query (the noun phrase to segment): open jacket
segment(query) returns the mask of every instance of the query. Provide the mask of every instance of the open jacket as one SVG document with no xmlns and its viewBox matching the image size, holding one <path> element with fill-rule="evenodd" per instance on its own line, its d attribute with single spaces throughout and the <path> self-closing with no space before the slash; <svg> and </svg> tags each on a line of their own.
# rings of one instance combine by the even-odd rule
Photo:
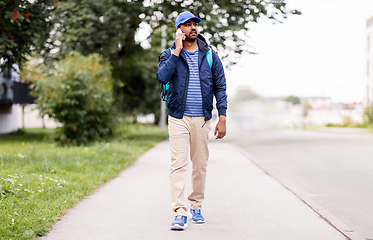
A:
<svg viewBox="0 0 373 240">
<path fill-rule="evenodd" d="M 209 51 L 208 44 L 202 35 L 198 35 L 197 40 L 199 51 L 198 61 L 200 82 L 201 88 L 203 109 L 204 113 L 205 121 L 210 120 L 212 116 L 213 102 L 213 96 L 215 95 L 216 100 L 216 105 L 219 115 L 226 115 L 227 104 L 226 85 L 226 81 L 223 67 L 221 61 L 216 52 L 212 50 L 213 63 L 211 69 L 205 54 Z M 162 53 L 160 58 L 158 71 L 157 71 L 156 75 L 159 82 L 165 84 L 170 81 L 169 89 L 167 93 L 167 100 L 168 114 L 173 117 L 180 119 L 182 120 L 186 101 L 189 79 L 189 68 L 186 59 L 184 50 L 181 51 L 178 57 L 169 52 L 171 51 L 167 50 Z M 171 48 L 175 49 L 175 42 Z"/>
</svg>

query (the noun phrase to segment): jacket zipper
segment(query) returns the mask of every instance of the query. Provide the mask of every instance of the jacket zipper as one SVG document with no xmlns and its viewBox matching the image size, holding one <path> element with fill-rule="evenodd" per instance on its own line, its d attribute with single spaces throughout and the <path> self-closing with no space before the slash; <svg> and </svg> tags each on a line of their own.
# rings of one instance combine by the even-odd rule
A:
<svg viewBox="0 0 373 240">
<path fill-rule="evenodd" d="M 180 118 L 184 117 L 183 116 L 185 106 L 186 98 L 186 90 L 188 87 L 188 81 L 189 83 L 188 78 L 189 68 L 188 64 L 184 58 L 183 56 L 183 60 L 186 62 L 187 68 L 186 78 L 185 81 L 185 85 L 183 94 L 182 105 L 181 104 L 182 108 L 180 114 Z M 182 56 L 181 54 L 180 56 Z"/>
<path fill-rule="evenodd" d="M 186 77 L 184 90 L 183 95 L 182 110 L 180 114 L 181 119 L 182 118 L 185 106 L 186 97 L 185 93 L 187 88 L 188 88 L 188 78 L 189 68 L 188 64 L 184 58 L 183 56 L 183 60 L 186 62 L 187 68 L 187 72 Z M 203 128 L 205 125 L 207 121 L 206 120 L 206 115 L 204 105 L 204 101 L 202 88 L 202 84 L 201 77 L 199 77 L 200 81 L 200 85 L 202 98 L 202 107 L 204 114 L 205 119 L 204 123 L 201 128 Z M 202 64 L 203 59 L 206 57 L 206 54 L 204 54 L 201 60 L 201 63 L 198 70 L 199 70 L 200 73 L 200 68 Z"/>
<path fill-rule="evenodd" d="M 202 108 L 204 113 L 205 121 L 201 128 L 203 128 L 205 126 L 206 122 L 206 114 L 204 105 L 205 103 L 204 104 L 204 99 L 202 87 L 202 82 L 201 77 L 199 77 L 200 81 L 200 85 L 202 98 Z M 200 70 L 203 60 L 206 56 L 206 54 L 204 54 L 201 60 L 201 62 L 199 68 L 199 73 L 200 71 Z"/>
</svg>

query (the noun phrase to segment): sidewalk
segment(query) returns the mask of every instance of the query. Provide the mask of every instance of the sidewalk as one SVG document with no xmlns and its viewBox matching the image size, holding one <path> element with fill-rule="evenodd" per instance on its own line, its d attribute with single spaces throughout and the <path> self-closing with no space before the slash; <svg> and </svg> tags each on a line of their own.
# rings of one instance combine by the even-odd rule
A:
<svg viewBox="0 0 373 240">
<path fill-rule="evenodd" d="M 68 212 L 62 219 L 54 225 L 48 236 L 40 239 L 47 240 L 106 240 L 127 239 L 131 240 L 142 239 L 161 240 L 176 239 L 180 240 L 187 239 L 225 240 L 229 239 L 278 240 L 337 240 L 346 238 L 318 215 L 298 198 L 270 176 L 266 174 L 230 144 L 223 141 L 210 140 L 210 156 L 206 187 L 206 198 L 204 202 L 202 212 L 206 220 L 206 224 L 196 225 L 188 222 L 189 227 L 184 231 L 171 231 L 169 227 L 174 218 L 171 210 L 169 176 L 169 145 L 168 141 L 161 142 L 142 156 L 130 167 L 125 170 L 115 179 L 107 183 Z M 188 180 L 186 190 L 189 194 L 190 185 Z"/>
</svg>

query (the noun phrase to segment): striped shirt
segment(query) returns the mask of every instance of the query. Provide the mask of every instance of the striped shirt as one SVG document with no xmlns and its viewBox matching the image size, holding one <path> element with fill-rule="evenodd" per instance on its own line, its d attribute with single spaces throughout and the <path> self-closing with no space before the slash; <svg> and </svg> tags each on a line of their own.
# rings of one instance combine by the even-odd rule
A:
<svg viewBox="0 0 373 240">
<path fill-rule="evenodd" d="M 191 52 L 185 51 L 186 59 L 189 69 L 189 79 L 187 95 L 185 108 L 184 111 L 184 115 L 194 117 L 200 116 L 204 116 L 204 114 L 202 104 L 202 96 L 200 83 L 198 63 L 198 54 L 199 50 L 198 49 L 194 52 Z"/>
</svg>

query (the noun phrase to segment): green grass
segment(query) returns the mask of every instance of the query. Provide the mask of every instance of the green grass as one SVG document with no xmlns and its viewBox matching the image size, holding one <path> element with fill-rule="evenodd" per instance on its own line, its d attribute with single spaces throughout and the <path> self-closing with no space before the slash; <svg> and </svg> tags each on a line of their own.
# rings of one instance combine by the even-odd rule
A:
<svg viewBox="0 0 373 240">
<path fill-rule="evenodd" d="M 129 126 L 118 129 L 121 134 L 109 142 L 94 143 L 90 146 L 68 147 L 60 147 L 50 140 L 54 130 L 46 129 L 27 129 L 24 134 L 16 134 L 8 136 L 0 136 L 0 233 L 1 239 L 32 239 L 36 237 L 45 235 L 52 223 L 57 220 L 71 207 L 105 182 L 117 176 L 120 171 L 130 165 L 141 155 L 160 141 L 167 138 L 167 134 L 160 132 L 159 128 L 151 126 Z"/>
</svg>

